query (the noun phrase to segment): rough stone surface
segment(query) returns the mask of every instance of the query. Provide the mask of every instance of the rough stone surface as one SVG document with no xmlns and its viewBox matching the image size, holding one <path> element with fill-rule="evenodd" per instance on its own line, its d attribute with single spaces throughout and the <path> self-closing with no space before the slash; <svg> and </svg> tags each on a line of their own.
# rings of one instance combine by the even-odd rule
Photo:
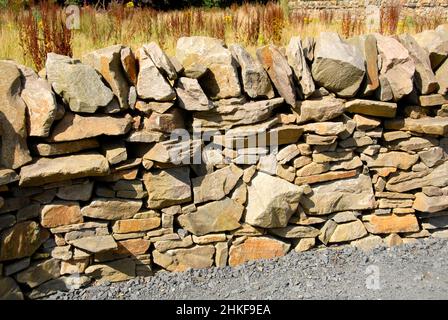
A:
<svg viewBox="0 0 448 320">
<path fill-rule="evenodd" d="M 342 97 L 353 97 L 359 89 L 366 73 L 365 68 L 365 61 L 361 52 L 358 48 L 343 41 L 338 34 L 329 32 L 322 32 L 318 38 L 314 52 L 314 59 L 312 67 L 312 75 L 317 84 L 324 87 L 330 91 L 335 93 Z"/>
<path fill-rule="evenodd" d="M 181 226 L 195 235 L 203 235 L 214 232 L 230 231 L 238 228 L 240 225 L 239 221 L 243 213 L 244 207 L 240 204 L 227 197 L 221 200 L 209 203 L 198 207 L 196 211 L 194 212 L 181 215 L 178 219 Z"/>
<path fill-rule="evenodd" d="M 106 159 L 101 155 L 91 153 L 93 154 L 83 154 L 61 157 L 56 159 L 42 158 L 32 164 L 26 166 L 21 169 L 20 181 L 19 184 L 23 186 L 33 186 L 56 182 L 89 176 L 101 176 L 109 173 L 109 166 Z"/>
<path fill-rule="evenodd" d="M 0 99 L 2 103 L 0 107 L 0 122 L 2 137 L 1 164 L 7 168 L 16 169 L 31 161 L 26 141 L 27 134 L 25 118 L 26 106 L 20 96 L 21 84 L 21 74 L 19 70 L 15 65 L 5 62 L 0 62 L 0 66 L 2 70 L 0 77 Z"/>
<path fill-rule="evenodd" d="M 271 176 L 260 171 L 252 180 L 248 188 L 248 204 L 247 202 L 245 221 L 251 225 L 268 228 L 285 227 L 289 219 L 296 209 L 303 192 L 302 188 L 276 177 Z M 274 190 L 271 186 L 275 186 Z"/>
<path fill-rule="evenodd" d="M 106 106 L 112 100 L 113 95 L 111 90 L 105 86 L 100 77 L 93 67 L 89 66 L 71 58 L 53 53 L 49 53 L 46 62 L 46 74 L 48 81 L 52 86 L 55 92 L 60 95 L 69 106 L 71 111 L 78 112 L 94 113 L 100 107 Z"/>
<path fill-rule="evenodd" d="M 206 76 L 201 77 L 201 84 L 208 96 L 213 99 L 220 99 L 240 96 L 241 90 L 236 65 L 229 50 L 225 48 L 221 40 L 205 37 L 196 36 L 194 37 L 182 37 L 177 42 L 176 53 L 176 57 L 187 71 L 196 65 L 201 65 L 207 68 Z"/>
<path fill-rule="evenodd" d="M 296 91 L 294 87 L 293 76 L 293 72 L 284 55 L 280 52 L 278 48 L 272 45 L 268 45 L 261 48 L 257 49 L 257 56 L 270 78 L 281 97 L 285 98 L 285 102 L 291 106 L 295 106 L 296 102 Z"/>
<path fill-rule="evenodd" d="M 284 256 L 289 250 L 290 245 L 286 243 L 276 239 L 269 237 L 251 237 L 246 240 L 240 244 L 230 246 L 229 257 L 229 266 L 236 266 L 244 263 L 248 261 L 262 259 L 267 259 Z"/>
<path fill-rule="evenodd" d="M 229 48 L 234 58 L 238 63 L 241 70 L 242 83 L 244 90 L 250 98 L 258 98 L 262 97 L 270 99 L 276 97 L 268 75 L 259 61 L 253 58 L 241 45 L 233 44 Z"/>
</svg>

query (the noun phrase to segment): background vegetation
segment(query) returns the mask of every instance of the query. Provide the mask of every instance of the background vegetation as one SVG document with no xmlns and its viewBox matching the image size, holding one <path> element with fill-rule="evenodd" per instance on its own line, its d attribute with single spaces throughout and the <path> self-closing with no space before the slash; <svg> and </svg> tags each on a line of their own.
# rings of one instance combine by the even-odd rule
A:
<svg viewBox="0 0 448 320">
<path fill-rule="evenodd" d="M 0 0 L 0 59 L 14 59 L 24 64 L 34 67 L 38 70 L 43 68 L 47 52 L 55 52 L 80 58 L 84 53 L 113 44 L 123 44 L 136 48 L 147 42 L 155 41 L 169 53 L 173 55 L 177 39 L 182 36 L 203 35 L 222 39 L 228 44 L 237 42 L 243 44 L 253 53 L 256 47 L 270 43 L 286 45 L 293 34 L 304 37 L 317 35 L 320 31 L 335 31 L 348 38 L 366 31 L 366 24 L 358 10 L 348 10 L 337 16 L 334 10 L 288 10 L 287 1 L 255 1 L 249 2 L 222 0 L 150 0 L 146 3 L 109 1 L 83 2 L 80 11 L 80 29 L 68 30 L 65 26 L 67 15 L 63 6 L 53 2 L 42 2 L 36 4 L 28 0 Z M 381 9 L 380 33 L 391 34 L 406 32 L 413 33 L 432 28 L 445 22 L 445 18 L 440 14 L 404 16 L 400 7 L 399 1 Z M 72 2 L 81 0 L 68 0 Z"/>
</svg>

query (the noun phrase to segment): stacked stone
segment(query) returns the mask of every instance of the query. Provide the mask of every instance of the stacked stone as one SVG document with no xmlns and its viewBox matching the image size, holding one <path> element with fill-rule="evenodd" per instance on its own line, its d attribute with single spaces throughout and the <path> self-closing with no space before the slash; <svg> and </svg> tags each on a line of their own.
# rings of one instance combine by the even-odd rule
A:
<svg viewBox="0 0 448 320">
<path fill-rule="evenodd" d="M 0 86 L 2 143 L 0 181 L 0 296 L 38 298 L 55 291 L 81 287 L 93 281 L 110 282 L 151 275 L 156 270 L 183 271 L 189 268 L 235 266 L 250 260 L 282 256 L 292 249 L 301 252 L 315 247 L 349 244 L 364 248 L 410 242 L 421 237 L 446 237 L 448 228 L 448 161 L 448 104 L 447 100 L 448 32 L 444 26 L 414 36 L 404 35 L 394 38 L 374 34 L 343 40 L 335 33 L 323 33 L 316 39 L 292 38 L 286 49 L 270 45 L 258 49 L 254 58 L 240 45 L 226 46 L 221 40 L 204 37 L 179 38 L 175 57 L 169 57 L 154 43 L 144 45 L 134 53 L 127 47 L 118 45 L 95 51 L 77 60 L 55 54 L 48 54 L 45 69 L 39 73 L 10 61 L 1 61 Z"/>
</svg>

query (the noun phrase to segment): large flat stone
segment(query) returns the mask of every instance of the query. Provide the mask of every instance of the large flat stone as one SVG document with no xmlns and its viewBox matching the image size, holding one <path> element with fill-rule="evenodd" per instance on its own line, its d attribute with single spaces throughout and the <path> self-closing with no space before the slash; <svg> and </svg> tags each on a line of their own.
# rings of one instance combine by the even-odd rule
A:
<svg viewBox="0 0 448 320">
<path fill-rule="evenodd" d="M 249 261 L 263 259 L 270 259 L 283 256 L 289 251 L 291 245 L 289 244 L 271 237 L 250 237 L 242 243 L 235 245 L 230 246 L 229 259 L 229 266 L 236 266 L 244 263 Z"/>
<path fill-rule="evenodd" d="M 397 104 L 395 103 L 358 99 L 348 101 L 344 104 L 348 112 L 366 115 L 379 117 L 394 118 L 396 114 L 397 108 Z"/>
<path fill-rule="evenodd" d="M 67 112 L 63 119 L 56 124 L 49 139 L 54 142 L 59 142 L 79 140 L 103 135 L 112 136 L 121 135 L 127 133 L 131 128 L 132 122 L 132 118 L 128 113 L 123 117 L 114 117 L 106 115 L 96 115 L 86 116 Z"/>
<path fill-rule="evenodd" d="M 139 211 L 142 206 L 142 201 L 140 200 L 121 199 L 115 198 L 94 198 L 90 204 L 86 206 L 81 209 L 81 214 L 86 217 L 108 220 L 115 220 L 126 219 L 130 218 Z"/>
<path fill-rule="evenodd" d="M 384 127 L 387 129 L 407 131 L 428 134 L 444 136 L 448 135 L 448 117 L 423 117 L 425 118 L 415 119 L 409 118 L 388 120 L 384 122 Z"/>
<path fill-rule="evenodd" d="M 5 261 L 18 259 L 31 256 L 49 236 L 49 234 L 46 230 L 41 228 L 35 221 L 27 221 L 25 222 L 21 222 L 6 230 L 2 231 L 0 238 L 0 261 Z"/>
<path fill-rule="evenodd" d="M 243 170 L 232 164 L 232 165 L 226 167 L 204 176 L 197 177 L 192 179 L 194 198 L 195 204 L 213 200 L 219 200 L 225 197 L 235 186 L 240 178 L 243 174 Z"/>
<path fill-rule="evenodd" d="M 197 211 L 181 215 L 178 218 L 180 225 L 185 229 L 196 235 L 204 235 L 210 233 L 234 230 L 240 227 L 239 221 L 242 215 L 244 208 L 243 206 L 230 198 L 227 197 L 219 201 L 211 202 L 197 208 Z"/>
<path fill-rule="evenodd" d="M 370 177 L 366 175 L 360 174 L 356 177 L 332 181 L 314 185 L 312 188 L 312 195 L 303 196 L 300 202 L 306 212 L 315 215 L 323 215 L 335 212 L 351 210 L 362 210 L 375 208 L 375 200 Z"/>
<path fill-rule="evenodd" d="M 93 154 L 81 154 L 56 158 L 41 158 L 34 163 L 21 168 L 19 185 L 24 186 L 36 186 L 73 179 L 91 176 L 103 176 L 109 174 L 109 166 L 107 161 L 102 155 L 91 153 Z"/>
<path fill-rule="evenodd" d="M 189 167 L 181 167 L 177 168 L 171 168 L 163 170 L 156 170 L 145 173 L 143 178 L 146 189 L 148 192 L 148 207 L 154 209 L 166 207 L 191 201 L 192 197 L 190 182 L 190 171 Z"/>
<path fill-rule="evenodd" d="M 212 266 L 214 261 L 213 258 L 215 251 L 215 247 L 212 245 L 201 246 L 197 245 L 191 248 L 185 248 L 169 250 L 166 252 L 162 253 L 156 250 L 153 251 L 153 255 L 154 263 L 160 266 L 169 271 L 176 272 L 181 272 L 186 270 L 189 268 L 195 269 L 199 269 L 208 268 Z"/>
</svg>

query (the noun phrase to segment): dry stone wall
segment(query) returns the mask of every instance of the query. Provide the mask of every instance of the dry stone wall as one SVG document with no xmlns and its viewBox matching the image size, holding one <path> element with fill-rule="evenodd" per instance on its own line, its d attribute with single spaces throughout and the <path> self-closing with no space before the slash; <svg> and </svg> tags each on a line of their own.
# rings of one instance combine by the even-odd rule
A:
<svg viewBox="0 0 448 320">
<path fill-rule="evenodd" d="M 292 249 L 299 252 L 317 247 L 348 244 L 363 248 L 412 242 L 421 237 L 448 237 L 448 97 L 448 28 L 443 26 L 412 36 L 388 37 L 372 34 L 344 40 L 334 33 L 323 33 L 316 39 L 293 37 L 286 49 L 270 45 L 260 48 L 253 57 L 240 45 L 225 46 L 222 41 L 204 37 L 179 38 L 175 57 L 169 57 L 154 43 L 144 45 L 134 52 L 130 48 L 118 45 L 95 51 L 78 60 L 55 54 L 48 54 L 45 69 L 37 73 L 12 61 L 0 61 L 0 124 L 1 128 L 0 215 L 0 296 L 10 298 L 38 298 L 55 291 L 81 287 L 91 282 L 121 281 L 138 276 L 150 276 L 155 270 L 181 271 L 191 268 L 235 266 L 250 260 L 282 256 Z"/>
</svg>

